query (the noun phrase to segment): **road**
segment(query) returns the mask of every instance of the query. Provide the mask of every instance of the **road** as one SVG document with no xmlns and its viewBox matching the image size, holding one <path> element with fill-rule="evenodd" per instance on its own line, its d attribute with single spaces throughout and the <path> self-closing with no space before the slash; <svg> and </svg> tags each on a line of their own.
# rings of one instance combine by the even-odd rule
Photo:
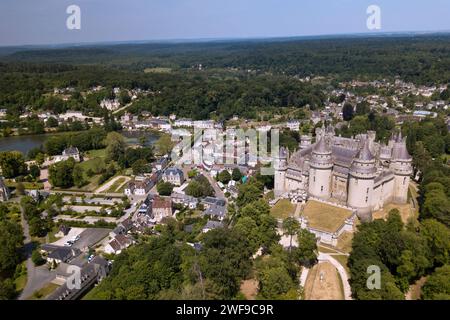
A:
<svg viewBox="0 0 450 320">
<path fill-rule="evenodd" d="M 112 112 L 114 114 L 116 114 L 122 111 L 123 110 L 127 109 L 130 105 L 131 107 L 132 102 L 130 102 L 130 103 Z"/>
<path fill-rule="evenodd" d="M 26 262 L 27 272 L 27 282 L 25 287 L 21 293 L 18 299 L 23 300 L 33 295 L 33 293 L 41 288 L 46 284 L 51 281 L 56 277 L 55 273 L 49 271 L 46 265 L 44 265 L 36 268 L 31 258 L 31 255 L 34 247 L 32 241 L 29 231 L 29 226 L 25 219 L 23 211 L 21 207 L 21 222 L 25 238 L 24 245 L 24 250 L 27 258 Z"/>
</svg>

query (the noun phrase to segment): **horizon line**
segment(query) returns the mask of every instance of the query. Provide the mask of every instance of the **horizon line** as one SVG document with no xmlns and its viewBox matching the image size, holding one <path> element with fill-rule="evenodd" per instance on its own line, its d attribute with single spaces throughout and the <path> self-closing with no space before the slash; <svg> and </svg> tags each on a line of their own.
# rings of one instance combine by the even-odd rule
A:
<svg viewBox="0 0 450 320">
<path fill-rule="evenodd" d="M 84 46 L 105 45 L 136 44 L 147 44 L 151 43 L 158 44 L 167 43 L 172 44 L 195 43 L 199 43 L 237 41 L 266 40 L 279 40 L 318 38 L 361 37 L 366 37 L 368 38 L 380 36 L 411 35 L 450 34 L 450 29 L 444 30 L 400 31 L 388 31 L 382 32 L 378 31 L 372 32 L 364 32 L 346 33 L 324 34 L 299 35 L 283 36 L 273 36 L 231 37 L 211 37 L 189 38 L 173 38 L 145 39 L 123 40 L 115 40 L 76 42 L 49 43 L 35 44 L 0 45 L 0 48 L 37 48 L 42 47 L 46 48 L 50 47 L 73 47 Z"/>
</svg>

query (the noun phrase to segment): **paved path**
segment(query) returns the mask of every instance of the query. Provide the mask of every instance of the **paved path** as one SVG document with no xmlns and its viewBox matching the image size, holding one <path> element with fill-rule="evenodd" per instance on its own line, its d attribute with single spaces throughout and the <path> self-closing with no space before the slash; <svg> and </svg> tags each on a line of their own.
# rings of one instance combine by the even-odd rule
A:
<svg viewBox="0 0 450 320">
<path fill-rule="evenodd" d="M 31 258 L 31 256 L 33 249 L 33 245 L 31 237 L 29 231 L 29 227 L 27 222 L 26 222 L 22 208 L 21 209 L 21 222 L 25 238 L 24 245 L 24 250 L 27 258 L 26 262 L 27 272 L 27 282 L 25 287 L 18 298 L 19 300 L 23 300 L 33 295 L 34 292 L 42 288 L 46 284 L 51 281 L 55 278 L 55 274 L 49 271 L 46 265 L 44 265 L 36 268 Z"/>
<path fill-rule="evenodd" d="M 303 289 L 305 286 L 306 282 L 309 272 L 310 269 L 305 267 L 303 267 L 302 270 L 299 280 L 300 281 L 300 285 Z"/>
<path fill-rule="evenodd" d="M 122 178 L 126 179 L 125 180 L 119 187 L 123 185 L 123 184 L 127 182 L 131 179 L 130 177 L 122 176 L 117 176 L 115 177 L 104 184 L 95 190 L 94 193 L 101 193 L 108 190 L 116 181 Z"/>
<path fill-rule="evenodd" d="M 336 260 L 330 255 L 325 253 L 320 253 L 318 257 L 319 262 L 320 261 L 327 261 L 331 263 L 338 271 L 340 275 L 342 281 L 344 292 L 344 296 L 345 300 L 352 300 L 351 293 L 351 288 L 349 284 L 349 281 L 347 273 L 343 266 Z"/>
</svg>

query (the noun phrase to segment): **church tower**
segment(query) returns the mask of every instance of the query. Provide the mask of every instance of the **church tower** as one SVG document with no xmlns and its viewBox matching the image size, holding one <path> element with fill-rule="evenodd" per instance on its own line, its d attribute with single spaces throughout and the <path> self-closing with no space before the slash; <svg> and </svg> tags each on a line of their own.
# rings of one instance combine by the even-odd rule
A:
<svg viewBox="0 0 450 320">
<path fill-rule="evenodd" d="M 392 153 L 392 157 L 390 167 L 394 173 L 394 183 L 393 202 L 400 203 L 407 203 L 407 197 L 410 179 L 412 172 L 412 158 L 409 154 L 406 147 L 406 138 L 402 138 L 401 131 L 397 136 L 393 145 Z"/>
<path fill-rule="evenodd" d="M 310 164 L 309 173 L 309 187 L 308 189 L 309 195 L 318 198 L 325 200 L 329 199 L 331 196 L 331 180 L 333 164 L 331 148 L 327 144 L 324 136 L 320 136 L 319 140 L 313 148 L 312 153 Z"/>
<path fill-rule="evenodd" d="M 357 209 L 357 213 L 361 220 L 366 221 L 371 221 L 372 201 L 372 197 L 374 185 L 374 180 L 377 172 L 376 167 L 375 158 L 370 151 L 368 138 L 351 165 L 348 186 L 348 198 L 347 202 L 348 206 Z"/>
<path fill-rule="evenodd" d="M 279 154 L 275 157 L 274 166 L 274 171 L 275 169 L 274 176 L 274 193 L 275 197 L 278 197 L 282 195 L 286 191 L 285 184 L 287 165 L 288 155 L 288 151 L 285 147 L 280 147 Z"/>
</svg>

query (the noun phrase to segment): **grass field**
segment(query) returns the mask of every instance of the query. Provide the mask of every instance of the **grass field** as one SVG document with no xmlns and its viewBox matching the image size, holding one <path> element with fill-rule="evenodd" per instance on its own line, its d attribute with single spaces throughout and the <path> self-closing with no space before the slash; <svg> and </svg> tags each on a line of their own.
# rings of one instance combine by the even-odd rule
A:
<svg viewBox="0 0 450 320">
<path fill-rule="evenodd" d="M 153 68 L 148 68 L 144 69 L 144 73 L 171 73 L 172 71 L 172 69 L 171 68 L 161 67 L 155 67 Z"/>
<path fill-rule="evenodd" d="M 34 292 L 32 296 L 27 298 L 26 300 L 38 300 L 43 299 L 49 295 L 56 290 L 59 286 L 57 284 L 51 283 L 49 283 L 42 288 Z"/>
<path fill-rule="evenodd" d="M 27 276 L 26 261 L 23 261 L 21 265 L 22 271 L 20 276 L 14 279 L 15 287 L 17 292 L 21 292 L 25 287 L 27 282 Z"/>
<path fill-rule="evenodd" d="M 309 200 L 306 204 L 303 210 L 302 215 L 308 219 L 309 226 L 313 228 L 329 232 L 334 232 L 344 223 L 346 219 L 352 216 L 352 212 L 347 209 L 337 207 L 323 203 L 312 200 Z"/>
<path fill-rule="evenodd" d="M 349 232 L 343 232 L 339 238 L 338 239 L 337 245 L 336 247 L 341 251 L 349 254 L 352 248 L 353 233 Z"/>
<path fill-rule="evenodd" d="M 284 219 L 288 217 L 293 215 L 295 211 L 295 205 L 291 203 L 289 199 L 280 199 L 271 209 L 271 213 L 275 218 L 280 219 Z"/>
<path fill-rule="evenodd" d="M 106 147 L 105 149 L 91 150 L 90 150 L 86 152 L 86 156 L 91 159 L 94 158 L 98 157 L 101 158 L 105 158 L 106 156 Z"/>
<path fill-rule="evenodd" d="M 126 178 L 122 177 L 118 179 L 110 186 L 110 188 L 105 192 L 108 193 L 112 193 L 116 192 L 118 188 L 122 186 L 122 185 L 126 180 Z"/>
</svg>

